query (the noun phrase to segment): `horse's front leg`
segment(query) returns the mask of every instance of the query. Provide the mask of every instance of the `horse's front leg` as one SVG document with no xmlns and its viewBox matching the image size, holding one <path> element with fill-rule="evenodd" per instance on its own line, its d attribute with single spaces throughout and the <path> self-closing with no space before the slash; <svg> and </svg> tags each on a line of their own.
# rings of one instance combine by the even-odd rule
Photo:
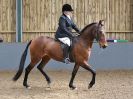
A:
<svg viewBox="0 0 133 99">
<path fill-rule="evenodd" d="M 79 65 L 77 64 L 76 63 L 72 72 L 71 80 L 70 81 L 69 86 L 71 89 L 75 89 L 76 88 L 73 84 L 74 79 L 77 72 L 79 68 Z"/>
<path fill-rule="evenodd" d="M 91 72 L 92 74 L 92 79 L 90 83 L 89 84 L 88 88 L 91 88 L 95 83 L 96 71 L 92 69 L 90 65 L 89 66 L 87 62 L 86 61 L 84 65 L 82 65 L 83 68 Z"/>
</svg>

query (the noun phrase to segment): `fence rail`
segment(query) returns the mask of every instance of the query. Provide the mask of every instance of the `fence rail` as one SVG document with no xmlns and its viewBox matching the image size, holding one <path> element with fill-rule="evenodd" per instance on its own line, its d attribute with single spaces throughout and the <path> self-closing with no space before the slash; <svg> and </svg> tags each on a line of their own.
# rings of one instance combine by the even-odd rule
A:
<svg viewBox="0 0 133 99">
<path fill-rule="evenodd" d="M 111 31 L 107 32 L 106 31 L 107 39 L 121 39 L 126 40 L 133 41 L 133 31 L 116 31 L 110 32 Z M 49 31 L 45 32 L 41 31 L 24 31 L 23 34 L 23 42 L 26 42 L 37 37 L 42 36 L 48 36 L 54 38 L 55 32 L 56 31 Z M 0 32 L 0 37 L 2 37 L 5 43 L 6 42 L 15 42 L 16 40 L 15 36 L 16 34 L 15 30 L 13 33 L 13 31 L 11 32 L 2 32 L 4 33 Z"/>
</svg>

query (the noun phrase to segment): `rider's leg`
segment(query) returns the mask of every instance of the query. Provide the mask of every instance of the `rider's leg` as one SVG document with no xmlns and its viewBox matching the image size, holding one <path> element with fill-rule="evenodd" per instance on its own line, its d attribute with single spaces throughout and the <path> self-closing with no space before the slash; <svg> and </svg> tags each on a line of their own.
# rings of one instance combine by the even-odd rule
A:
<svg viewBox="0 0 133 99">
<path fill-rule="evenodd" d="M 69 54 L 69 47 L 66 43 L 64 46 L 63 53 L 64 58 L 63 62 L 67 64 L 70 63 Z"/>
<path fill-rule="evenodd" d="M 63 62 L 67 64 L 70 63 L 70 60 L 68 56 L 69 56 L 69 51 L 70 43 L 70 39 L 67 37 L 63 37 L 65 38 L 59 38 L 60 41 L 64 43 L 63 54 L 64 58 Z"/>
</svg>

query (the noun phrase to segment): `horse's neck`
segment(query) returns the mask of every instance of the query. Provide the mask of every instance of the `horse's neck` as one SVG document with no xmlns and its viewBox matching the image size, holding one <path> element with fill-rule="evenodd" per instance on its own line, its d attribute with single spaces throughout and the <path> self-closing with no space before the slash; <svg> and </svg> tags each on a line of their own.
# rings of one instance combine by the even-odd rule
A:
<svg viewBox="0 0 133 99">
<path fill-rule="evenodd" d="M 91 48 L 92 48 L 92 46 L 94 38 L 92 34 L 92 29 L 88 30 L 90 29 L 83 31 L 83 33 L 81 33 L 80 37 L 79 35 L 79 39 L 81 39 L 84 43 L 86 46 L 86 47 Z"/>
</svg>

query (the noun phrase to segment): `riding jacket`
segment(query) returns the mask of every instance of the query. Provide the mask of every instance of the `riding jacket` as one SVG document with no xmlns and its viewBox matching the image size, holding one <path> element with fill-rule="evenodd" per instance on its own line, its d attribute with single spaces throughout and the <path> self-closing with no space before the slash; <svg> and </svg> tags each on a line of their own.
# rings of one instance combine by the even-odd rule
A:
<svg viewBox="0 0 133 99">
<path fill-rule="evenodd" d="M 57 30 L 55 36 L 56 39 L 66 37 L 73 38 L 72 29 L 74 29 L 78 34 L 80 31 L 74 23 L 73 20 L 69 19 L 64 13 L 59 19 L 59 24 L 57 25 L 59 25 Z"/>
</svg>

